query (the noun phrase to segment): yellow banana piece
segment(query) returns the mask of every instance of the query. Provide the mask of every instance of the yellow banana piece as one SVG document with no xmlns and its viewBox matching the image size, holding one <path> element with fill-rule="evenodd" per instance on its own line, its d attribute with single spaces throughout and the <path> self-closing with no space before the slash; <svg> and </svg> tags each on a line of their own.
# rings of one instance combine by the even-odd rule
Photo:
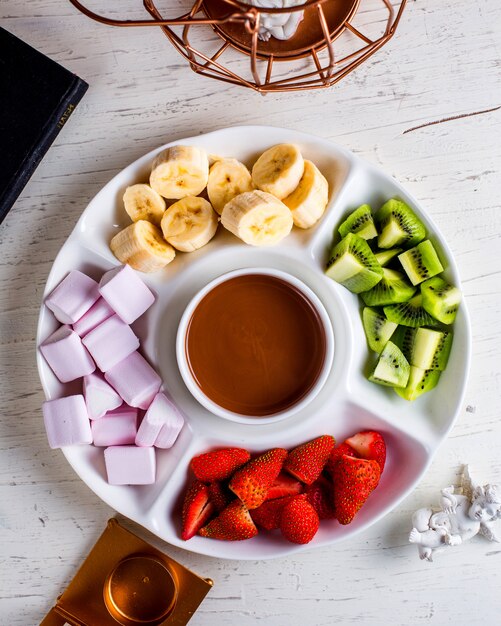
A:
<svg viewBox="0 0 501 626">
<path fill-rule="evenodd" d="M 200 197 L 188 196 L 171 205 L 165 212 L 161 222 L 161 226 L 164 237 L 174 248 L 181 251 L 190 252 L 200 248 L 210 241 L 216 233 L 219 218 L 208 201 Z"/>
<path fill-rule="evenodd" d="M 110 249 L 118 260 L 129 265 L 138 271 L 150 273 L 163 268 L 175 258 L 175 249 L 163 239 L 160 229 L 150 222 L 143 220 L 139 220 L 124 229 L 114 236 L 110 243 Z"/>
<path fill-rule="evenodd" d="M 150 177 L 150 184 L 152 188 L 165 198 L 174 199 L 180 199 L 190 195 L 196 196 L 204 190 L 208 181 L 209 163 L 207 153 L 203 149 L 192 146 L 173 146 L 160 153 L 154 160 Z"/>
<path fill-rule="evenodd" d="M 263 191 L 270 193 L 281 200 L 291 194 L 297 187 L 303 174 L 304 168 L 304 161 L 298 146 L 291 144 L 279 144 L 268 149 L 261 155 L 254 165 L 252 171 L 252 179 L 255 187 Z"/>
<path fill-rule="evenodd" d="M 306 229 L 312 226 L 320 219 L 324 212 L 328 202 L 328 182 L 316 166 L 310 161 L 304 160 L 304 172 L 299 184 L 294 191 L 290 195 L 283 199 L 284 204 L 291 210 L 293 220 L 295 225 L 301 228 Z"/>
<path fill-rule="evenodd" d="M 250 173 L 244 164 L 233 158 L 224 158 L 216 160 L 210 168 L 207 189 L 209 199 L 214 209 L 220 214 L 224 208 L 225 204 L 237 195 L 244 192 L 251 191 L 254 187 Z"/>
<path fill-rule="evenodd" d="M 159 227 L 161 219 L 166 208 L 166 203 L 162 196 L 146 184 L 136 184 L 131 186 L 127 187 L 123 197 L 124 206 L 127 213 L 134 222 L 141 220 L 150 221 Z"/>
</svg>

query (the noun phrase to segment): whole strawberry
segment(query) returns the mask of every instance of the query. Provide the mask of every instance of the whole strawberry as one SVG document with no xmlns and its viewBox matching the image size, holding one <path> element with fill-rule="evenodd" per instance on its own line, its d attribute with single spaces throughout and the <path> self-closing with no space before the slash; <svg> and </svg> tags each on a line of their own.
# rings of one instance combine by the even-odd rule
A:
<svg viewBox="0 0 501 626">
<path fill-rule="evenodd" d="M 183 527 L 181 536 L 183 540 L 188 540 L 196 534 L 201 527 L 205 525 L 216 510 L 214 506 L 209 499 L 209 488 L 203 483 L 199 481 L 194 481 L 187 490 L 184 501 L 182 513 L 182 521 Z"/>
<path fill-rule="evenodd" d="M 358 456 L 355 450 L 354 450 L 348 443 L 344 442 L 336 447 L 332 449 L 326 464 L 325 468 L 328 473 L 332 475 L 335 466 L 338 460 L 344 455 L 355 457 Z"/>
<path fill-rule="evenodd" d="M 198 480 L 209 483 L 224 480 L 228 478 L 240 467 L 249 461 L 251 455 L 247 450 L 239 448 L 226 448 L 205 453 L 195 457 L 191 461 L 190 466 Z"/>
<path fill-rule="evenodd" d="M 320 519 L 332 519 L 336 518 L 334 506 L 333 489 L 333 484 L 322 475 L 305 490 L 306 497 L 317 513 Z"/>
<path fill-rule="evenodd" d="M 280 448 L 276 448 L 270 450 L 250 461 L 236 472 L 230 480 L 229 487 L 246 506 L 250 509 L 256 508 L 262 504 L 266 497 L 268 491 L 280 472 L 284 461 L 287 456 L 287 451 Z"/>
<path fill-rule="evenodd" d="M 280 528 L 283 536 L 292 543 L 301 544 L 309 543 L 313 538 L 318 530 L 319 526 L 319 518 L 313 506 L 307 501 L 303 497 L 299 496 L 294 498 L 283 508 L 280 523 Z"/>
<path fill-rule="evenodd" d="M 284 465 L 284 469 L 301 481 L 309 485 L 313 483 L 320 475 L 324 467 L 335 444 L 335 438 L 329 435 L 324 435 L 295 448 L 290 452 Z"/>
<path fill-rule="evenodd" d="M 234 500 L 214 519 L 198 531 L 201 536 L 220 540 L 235 541 L 248 539 L 257 535 L 258 531 L 252 519 L 246 506 L 239 500 Z"/>
<path fill-rule="evenodd" d="M 354 435 L 346 440 L 345 443 L 355 450 L 358 456 L 364 459 L 376 460 L 380 466 L 381 472 L 383 471 L 386 459 L 386 445 L 383 437 L 378 431 L 363 431 Z"/>
<path fill-rule="evenodd" d="M 345 455 L 336 463 L 333 471 L 334 495 L 334 505 L 338 521 L 344 525 L 349 524 L 372 492 L 377 487 L 381 474 L 381 470 L 377 461 L 356 458 Z"/>
<path fill-rule="evenodd" d="M 290 496 L 282 497 L 270 500 L 267 500 L 257 508 L 252 510 L 250 513 L 253 520 L 258 526 L 266 530 L 273 530 L 279 528 L 283 509 L 289 502 L 299 496 L 291 495 Z M 304 499 L 307 497 L 303 494 L 300 498 Z"/>
</svg>

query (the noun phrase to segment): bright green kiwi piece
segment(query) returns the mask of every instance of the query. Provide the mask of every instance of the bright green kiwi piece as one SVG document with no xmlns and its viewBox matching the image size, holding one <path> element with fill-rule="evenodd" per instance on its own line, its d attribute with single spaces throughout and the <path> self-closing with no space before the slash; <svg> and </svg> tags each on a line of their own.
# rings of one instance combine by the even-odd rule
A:
<svg viewBox="0 0 501 626">
<path fill-rule="evenodd" d="M 387 201 L 375 214 L 376 222 L 379 227 L 378 248 L 387 249 L 402 245 L 407 247 L 414 246 L 425 238 L 426 234 L 425 227 L 409 206 L 404 202 L 395 198 Z"/>
<path fill-rule="evenodd" d="M 373 218 L 371 208 L 368 204 L 364 204 L 357 209 L 352 213 L 348 217 L 339 227 L 338 231 L 341 237 L 345 237 L 350 232 L 354 233 L 366 240 L 374 238 L 378 235 Z"/>
<path fill-rule="evenodd" d="M 403 252 L 403 248 L 395 248 L 387 250 L 380 250 L 375 252 L 375 256 L 377 260 L 382 267 L 386 267 L 396 256 Z"/>
<path fill-rule="evenodd" d="M 410 365 L 398 347 L 393 342 L 388 341 L 380 355 L 379 359 L 375 368 L 369 379 L 372 382 L 386 386 L 405 388 L 408 382 L 410 371 Z"/>
<path fill-rule="evenodd" d="M 385 316 L 376 310 L 366 306 L 363 310 L 362 315 L 363 325 L 369 348 L 375 352 L 380 353 L 397 328 L 397 324 L 394 323 L 387 320 Z"/>
<path fill-rule="evenodd" d="M 388 320 L 400 325 L 412 327 L 433 326 L 437 323 L 425 310 L 422 305 L 422 298 L 420 292 L 411 298 L 408 302 L 385 306 L 383 310 Z"/>
<path fill-rule="evenodd" d="M 371 306 L 381 306 L 404 302 L 408 301 L 414 294 L 417 289 L 409 283 L 404 274 L 387 268 L 383 268 L 383 278 L 370 290 L 362 293 L 361 297 L 366 305 Z"/>
<path fill-rule="evenodd" d="M 413 401 L 421 395 L 435 388 L 439 380 L 441 374 L 441 370 L 424 370 L 418 367 L 410 366 L 410 373 L 408 382 L 405 388 L 398 387 L 394 387 L 395 392 L 400 396 L 406 400 Z"/>
<path fill-rule="evenodd" d="M 406 273 L 413 285 L 417 285 L 443 271 L 443 267 L 439 259 L 435 249 L 430 240 L 425 240 L 414 247 L 399 255 L 398 258 L 402 265 Z"/>
<path fill-rule="evenodd" d="M 370 289 L 382 279 L 383 270 L 376 260 L 366 240 L 353 233 L 349 233 L 332 250 L 326 271 L 327 276 L 340 283 L 354 293 L 360 293 Z"/>
<path fill-rule="evenodd" d="M 444 324 L 449 325 L 454 322 L 461 300 L 461 291 L 456 287 L 448 283 L 440 277 L 436 276 L 421 283 L 421 289 L 423 308 L 436 319 Z"/>
<path fill-rule="evenodd" d="M 425 370 L 444 370 L 448 361 L 452 344 L 452 333 L 422 327 L 418 328 L 405 327 L 401 326 L 395 334 L 394 341 L 412 366 Z"/>
</svg>

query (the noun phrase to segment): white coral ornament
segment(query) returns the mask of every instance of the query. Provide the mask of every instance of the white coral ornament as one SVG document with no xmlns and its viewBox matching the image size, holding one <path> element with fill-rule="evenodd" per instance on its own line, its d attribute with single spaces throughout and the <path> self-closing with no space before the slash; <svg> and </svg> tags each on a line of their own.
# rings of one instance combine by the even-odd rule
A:
<svg viewBox="0 0 501 626">
<path fill-rule="evenodd" d="M 260 23 L 258 35 L 259 39 L 266 41 L 273 37 L 279 40 L 287 40 L 294 36 L 300 23 L 303 18 L 303 11 L 296 11 L 288 13 L 278 13 L 276 14 L 262 13 L 260 17 Z M 252 0 L 251 4 L 260 8 L 286 8 L 298 6 L 304 4 L 306 0 Z"/>
</svg>

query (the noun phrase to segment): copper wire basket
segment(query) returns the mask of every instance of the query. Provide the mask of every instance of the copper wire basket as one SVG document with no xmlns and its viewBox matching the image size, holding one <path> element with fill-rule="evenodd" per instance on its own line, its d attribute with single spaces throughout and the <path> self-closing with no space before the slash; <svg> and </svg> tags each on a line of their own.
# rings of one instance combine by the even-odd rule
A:
<svg viewBox="0 0 501 626">
<path fill-rule="evenodd" d="M 283 8 L 261 8 L 236 0 L 196 0 L 190 11 L 174 19 L 163 17 L 153 0 L 143 0 L 143 6 L 152 18 L 143 20 L 112 19 L 94 12 L 76 0 L 69 0 L 76 8 L 90 18 L 107 25 L 125 27 L 159 27 L 178 51 L 187 61 L 194 72 L 228 83 L 251 88 L 261 93 L 319 89 L 332 86 L 369 58 L 392 37 L 399 23 L 407 0 L 329 0 L 308 0 L 302 5 Z M 263 14 L 291 13 L 304 10 L 303 18 L 295 34 L 289 40 L 279 40 L 272 37 L 267 41 L 260 40 L 258 34 Z M 249 58 L 249 63 L 243 63 L 242 54 Z"/>
</svg>

